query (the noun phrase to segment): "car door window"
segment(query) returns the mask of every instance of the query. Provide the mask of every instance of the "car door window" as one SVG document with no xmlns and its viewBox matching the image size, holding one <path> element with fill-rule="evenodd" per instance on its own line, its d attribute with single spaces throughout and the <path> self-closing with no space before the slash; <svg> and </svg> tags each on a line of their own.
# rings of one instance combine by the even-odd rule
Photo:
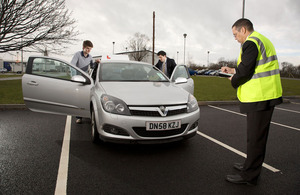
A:
<svg viewBox="0 0 300 195">
<path fill-rule="evenodd" d="M 32 74 L 48 77 L 66 80 L 71 80 L 72 76 L 79 75 L 83 75 L 73 67 L 63 62 L 57 60 L 44 58 L 36 58 L 33 60 L 32 67 Z"/>
<path fill-rule="evenodd" d="M 181 65 L 177 67 L 174 73 L 173 80 L 174 82 L 177 78 L 182 77 L 188 79 L 189 77 L 189 75 L 185 66 Z"/>
</svg>

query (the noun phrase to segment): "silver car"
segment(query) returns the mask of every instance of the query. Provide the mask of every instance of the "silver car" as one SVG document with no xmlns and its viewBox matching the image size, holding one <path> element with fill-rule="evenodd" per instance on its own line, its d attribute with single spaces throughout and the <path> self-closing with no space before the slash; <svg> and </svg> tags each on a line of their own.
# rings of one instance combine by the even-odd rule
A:
<svg viewBox="0 0 300 195">
<path fill-rule="evenodd" d="M 86 73 L 68 63 L 56 58 L 42 57 L 33 56 L 28 59 L 27 69 L 22 79 L 24 101 L 27 107 L 33 111 L 57 114 L 79 116 L 91 118 L 91 136 L 93 142 L 103 141 L 133 143 L 159 143 L 176 141 L 191 137 L 195 135 L 198 129 L 198 122 L 200 115 L 200 111 L 197 101 L 193 95 L 194 89 L 194 84 L 185 65 L 177 65 L 170 79 L 154 66 L 141 62 L 112 60 L 108 61 L 102 61 L 100 65 L 89 74 Z"/>
</svg>

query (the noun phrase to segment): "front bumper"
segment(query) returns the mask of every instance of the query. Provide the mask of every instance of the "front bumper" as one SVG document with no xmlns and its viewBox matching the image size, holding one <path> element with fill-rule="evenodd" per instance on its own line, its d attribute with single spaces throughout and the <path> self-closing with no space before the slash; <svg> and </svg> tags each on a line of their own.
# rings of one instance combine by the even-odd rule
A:
<svg viewBox="0 0 300 195">
<path fill-rule="evenodd" d="M 192 137 L 196 135 L 196 131 L 193 131 L 193 132 L 186 135 L 178 136 L 170 138 L 158 139 L 121 139 L 116 138 L 106 137 L 100 135 L 100 139 L 105 142 L 117 143 L 124 144 L 161 144 L 175 142 L 180 141 L 191 138 Z"/>
<path fill-rule="evenodd" d="M 112 114 L 108 113 L 104 111 L 100 108 L 96 115 L 96 122 L 100 137 L 101 140 L 109 142 L 120 143 L 164 143 L 177 141 L 192 137 L 195 135 L 198 129 L 198 121 L 200 117 L 200 108 L 195 111 L 191 113 L 185 113 L 177 115 L 164 117 L 157 117 L 135 116 L 128 116 Z M 177 120 L 181 120 L 181 128 L 179 129 L 158 131 L 146 131 L 146 122 L 157 122 L 174 121 Z"/>
</svg>

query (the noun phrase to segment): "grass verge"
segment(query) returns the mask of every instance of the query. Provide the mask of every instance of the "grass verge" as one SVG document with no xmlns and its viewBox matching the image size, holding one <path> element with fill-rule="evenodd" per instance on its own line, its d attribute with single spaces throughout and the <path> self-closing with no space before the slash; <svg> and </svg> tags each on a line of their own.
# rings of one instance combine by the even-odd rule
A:
<svg viewBox="0 0 300 195">
<path fill-rule="evenodd" d="M 227 78 L 202 76 L 193 76 L 194 83 L 195 87 L 194 90 L 194 95 L 197 99 L 199 101 L 216 101 L 233 100 L 237 100 L 236 94 L 236 90 L 231 87 L 231 83 L 230 82 Z"/>
<path fill-rule="evenodd" d="M 21 79 L 17 80 L 8 80 L 0 81 L 0 104 L 24 104 L 23 97 Z"/>
<path fill-rule="evenodd" d="M 4 78 L 15 77 L 21 77 L 24 75 L 20 74 L 14 75 L 16 74 L 12 75 L 4 74 L 0 74 L 0 78 Z"/>
<path fill-rule="evenodd" d="M 231 83 L 227 78 L 215 77 L 209 77 L 193 76 L 195 87 L 194 94 L 198 101 L 220 101 L 237 100 L 236 94 L 236 90 L 231 87 Z M 14 80 L 0 81 L 0 104 L 22 104 L 24 103 L 23 99 L 21 79 L 19 80 Z M 283 92 L 283 96 L 300 96 L 300 80 L 282 79 Z"/>
</svg>

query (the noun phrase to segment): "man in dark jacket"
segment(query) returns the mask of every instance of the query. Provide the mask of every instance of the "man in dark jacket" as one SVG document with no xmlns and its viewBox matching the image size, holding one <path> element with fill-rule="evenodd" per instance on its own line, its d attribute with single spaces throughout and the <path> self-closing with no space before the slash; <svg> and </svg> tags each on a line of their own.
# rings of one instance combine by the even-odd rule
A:
<svg viewBox="0 0 300 195">
<path fill-rule="evenodd" d="M 159 51 L 157 54 L 157 55 L 159 59 L 158 63 L 155 66 L 163 72 L 166 73 L 164 74 L 170 78 L 176 65 L 175 61 L 174 60 L 174 59 L 169 58 L 166 56 L 166 52 L 162 51 Z"/>
</svg>

